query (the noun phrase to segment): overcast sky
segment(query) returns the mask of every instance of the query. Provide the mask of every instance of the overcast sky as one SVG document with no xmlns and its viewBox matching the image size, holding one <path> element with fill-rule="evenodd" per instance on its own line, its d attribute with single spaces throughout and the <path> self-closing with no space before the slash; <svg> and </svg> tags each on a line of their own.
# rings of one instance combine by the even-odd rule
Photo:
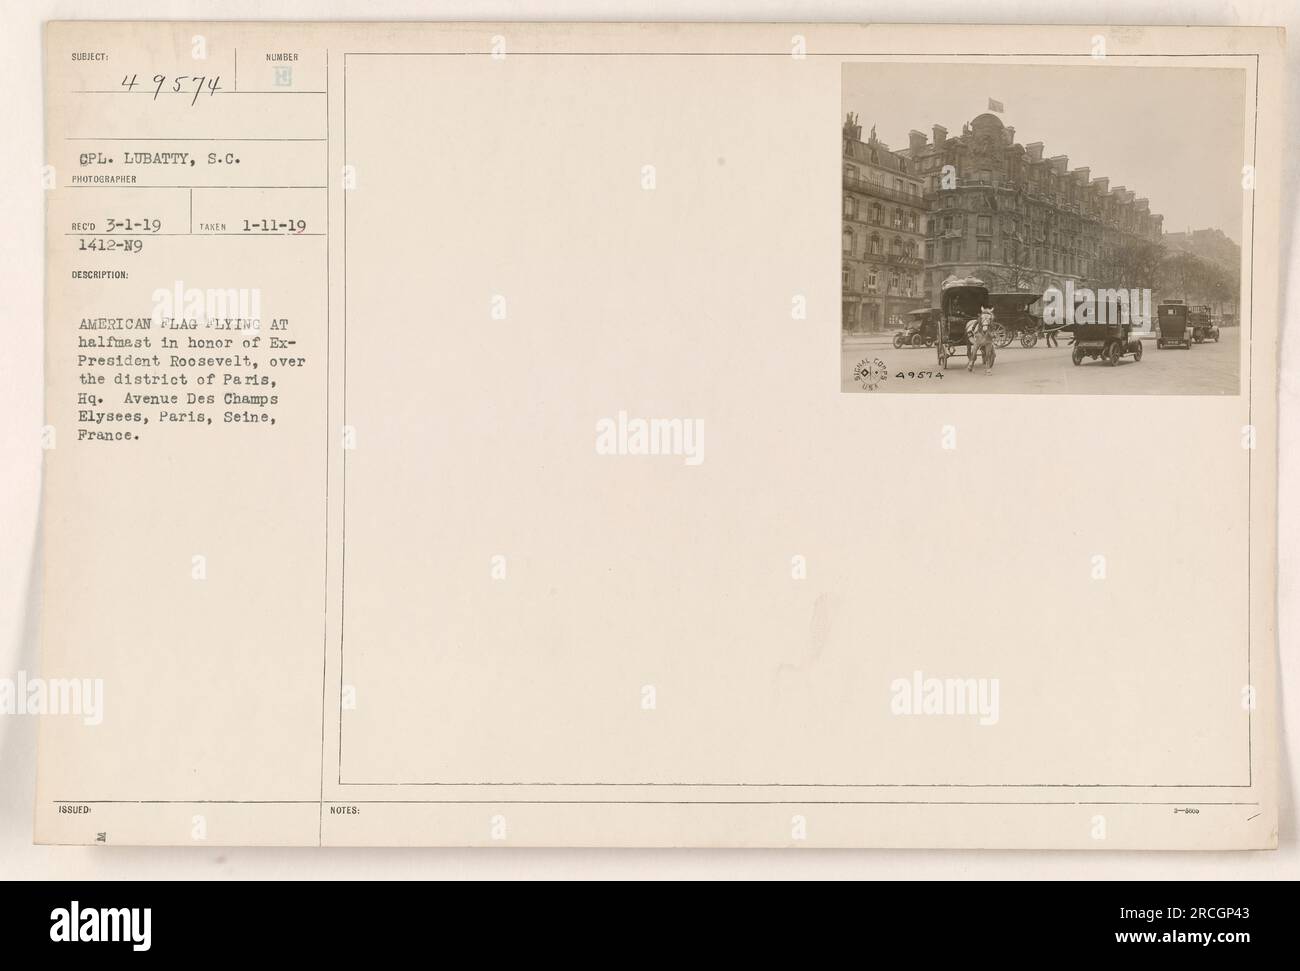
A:
<svg viewBox="0 0 1300 971">
<path fill-rule="evenodd" d="M 1097 66 L 1023 66 L 1000 64 L 849 64 L 844 69 L 843 110 L 859 112 L 864 140 L 874 123 L 879 138 L 896 150 L 906 148 L 911 128 L 930 135 L 933 123 L 947 127 L 950 137 L 960 135 L 963 123 L 988 110 L 988 98 L 1000 100 L 1006 109 L 999 116 L 1005 125 L 1015 126 L 1017 143 L 1043 142 L 1045 156 L 1068 155 L 1070 168 L 1089 166 L 1091 178 L 1109 177 L 1111 186 L 1123 185 L 1150 200 L 1152 212 L 1163 214 L 1165 232 L 1216 227 L 1238 243 L 1242 237 L 1242 171 L 1248 134 L 1244 128 L 1245 70 L 1209 68 L 1141 68 Z"/>
</svg>

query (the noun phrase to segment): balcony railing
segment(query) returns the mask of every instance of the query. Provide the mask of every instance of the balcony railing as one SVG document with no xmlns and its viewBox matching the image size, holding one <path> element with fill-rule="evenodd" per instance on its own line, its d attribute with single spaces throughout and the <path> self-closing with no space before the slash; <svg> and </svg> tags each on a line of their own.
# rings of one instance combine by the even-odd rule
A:
<svg viewBox="0 0 1300 971">
<path fill-rule="evenodd" d="M 924 265 L 923 257 L 916 255 L 885 253 L 874 253 L 867 251 L 856 257 L 851 257 L 862 261 L 905 268 L 918 269 Z"/>
<path fill-rule="evenodd" d="M 1019 187 L 1014 183 L 1002 179 L 975 177 L 964 177 L 956 180 L 957 188 L 976 187 L 982 187 L 1005 191 L 1018 191 Z"/>
<path fill-rule="evenodd" d="M 895 190 L 859 177 L 857 178 L 845 173 L 843 179 L 843 184 L 845 188 L 853 189 L 888 200 L 922 209 L 927 208 L 927 203 L 921 194 L 912 194 Z"/>
<path fill-rule="evenodd" d="M 920 257 L 913 255 L 890 253 L 887 260 L 890 264 L 907 267 L 919 268 L 923 262 Z"/>
<path fill-rule="evenodd" d="M 924 236 L 923 230 L 918 226 L 910 226 L 905 223 L 896 224 L 882 220 L 872 220 L 869 213 L 860 211 L 846 213 L 843 218 L 854 221 L 862 225 L 882 230 L 882 234 L 904 234 L 914 236 Z"/>
</svg>

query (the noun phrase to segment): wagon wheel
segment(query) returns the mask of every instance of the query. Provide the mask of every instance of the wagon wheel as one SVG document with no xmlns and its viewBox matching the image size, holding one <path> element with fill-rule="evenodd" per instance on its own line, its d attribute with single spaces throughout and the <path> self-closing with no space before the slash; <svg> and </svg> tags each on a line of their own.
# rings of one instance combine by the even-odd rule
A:
<svg viewBox="0 0 1300 971">
<path fill-rule="evenodd" d="M 1081 365 L 1084 356 L 1083 349 L 1077 345 L 1073 350 L 1071 355 L 1072 363 L 1076 366 Z"/>
<path fill-rule="evenodd" d="M 1038 333 L 1031 331 L 1023 331 L 1020 336 L 1020 343 L 1023 348 L 1032 348 L 1038 343 Z"/>
<path fill-rule="evenodd" d="M 918 348 L 924 346 L 924 338 L 919 334 L 912 336 L 911 346 Z"/>
<path fill-rule="evenodd" d="M 1134 348 L 1133 353 L 1135 363 L 1142 361 L 1143 351 L 1143 344 L 1139 341 Z"/>
<path fill-rule="evenodd" d="M 904 341 L 904 335 L 900 333 L 895 333 L 893 340 L 893 346 L 897 349 L 901 349 Z"/>
<path fill-rule="evenodd" d="M 1104 352 L 1104 358 L 1106 366 L 1116 366 L 1120 357 L 1121 349 L 1118 342 L 1112 341 L 1106 348 Z"/>
<path fill-rule="evenodd" d="M 935 343 L 935 339 L 932 337 L 928 337 L 925 341 L 926 347 L 932 347 Z"/>
<path fill-rule="evenodd" d="M 992 335 L 996 347 L 1003 348 L 1010 344 L 1014 336 L 1014 332 L 1003 325 L 999 323 L 994 323 L 992 329 Z"/>
</svg>

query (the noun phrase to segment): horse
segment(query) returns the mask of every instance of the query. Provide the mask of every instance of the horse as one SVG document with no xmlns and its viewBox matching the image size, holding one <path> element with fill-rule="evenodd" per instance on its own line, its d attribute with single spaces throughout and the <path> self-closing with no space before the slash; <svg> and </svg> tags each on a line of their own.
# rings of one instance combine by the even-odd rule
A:
<svg viewBox="0 0 1300 971">
<path fill-rule="evenodd" d="M 967 370 L 973 372 L 977 353 L 982 353 L 984 361 L 986 374 L 991 371 L 996 357 L 996 346 L 993 327 L 993 309 L 981 307 L 980 316 L 969 321 L 966 327 L 968 363 Z"/>
</svg>

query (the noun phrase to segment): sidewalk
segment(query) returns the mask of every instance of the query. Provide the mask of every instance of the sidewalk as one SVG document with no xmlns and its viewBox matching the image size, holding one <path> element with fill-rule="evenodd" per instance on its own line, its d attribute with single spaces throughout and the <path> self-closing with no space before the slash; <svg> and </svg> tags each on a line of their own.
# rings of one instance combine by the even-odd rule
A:
<svg viewBox="0 0 1300 971">
<path fill-rule="evenodd" d="M 842 332 L 842 345 L 847 346 L 892 345 L 895 332 L 891 331 L 862 333 Z"/>
</svg>

